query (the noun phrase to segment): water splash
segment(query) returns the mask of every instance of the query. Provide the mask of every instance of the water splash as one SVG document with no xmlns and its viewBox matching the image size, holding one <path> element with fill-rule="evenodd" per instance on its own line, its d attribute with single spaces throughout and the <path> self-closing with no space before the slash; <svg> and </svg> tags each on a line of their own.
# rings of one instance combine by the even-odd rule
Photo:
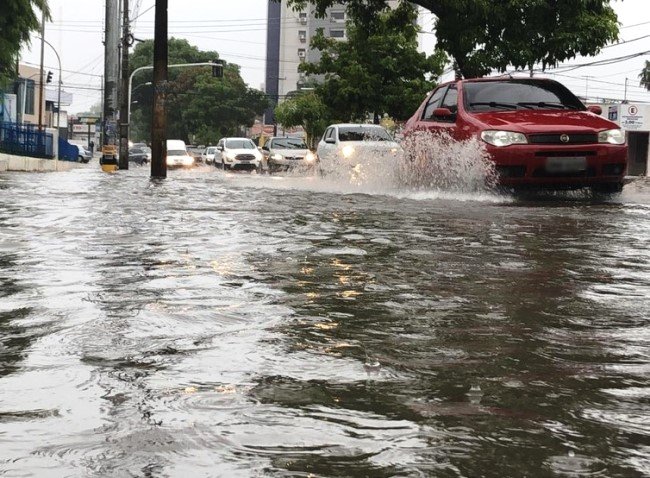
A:
<svg viewBox="0 0 650 478">
<path fill-rule="evenodd" d="M 481 192 L 493 189 L 497 184 L 498 177 L 494 163 L 485 149 L 477 139 L 473 138 L 463 141 L 456 141 L 447 132 L 433 132 L 426 130 L 419 130 L 410 134 L 403 140 L 404 158 L 398 171 L 399 182 L 403 187 L 414 188 L 421 190 L 439 190 L 464 193 Z"/>
</svg>

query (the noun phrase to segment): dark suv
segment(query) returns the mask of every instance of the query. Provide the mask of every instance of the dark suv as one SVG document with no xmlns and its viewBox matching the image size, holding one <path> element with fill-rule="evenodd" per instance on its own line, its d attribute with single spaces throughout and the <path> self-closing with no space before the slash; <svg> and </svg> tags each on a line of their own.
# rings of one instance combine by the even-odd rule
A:
<svg viewBox="0 0 650 478">
<path fill-rule="evenodd" d="M 426 99 L 406 124 L 405 133 L 418 129 L 447 132 L 456 140 L 465 140 L 475 136 L 481 140 L 495 163 L 501 185 L 515 188 L 534 187 L 558 189 L 571 189 L 590 187 L 594 192 L 613 193 L 622 191 L 627 158 L 625 135 L 616 124 L 599 116 L 601 109 L 597 106 L 588 108 L 572 93 L 560 83 L 547 79 L 499 77 L 467 80 L 458 80 L 440 85 Z"/>
</svg>

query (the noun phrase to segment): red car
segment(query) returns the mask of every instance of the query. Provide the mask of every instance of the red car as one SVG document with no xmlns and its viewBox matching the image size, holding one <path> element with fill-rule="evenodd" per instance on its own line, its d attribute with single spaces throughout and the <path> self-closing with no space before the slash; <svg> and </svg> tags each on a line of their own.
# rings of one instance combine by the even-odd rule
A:
<svg viewBox="0 0 650 478">
<path fill-rule="evenodd" d="M 465 140 L 474 136 L 480 138 L 495 164 L 501 185 L 515 189 L 528 188 L 574 189 L 588 187 L 599 193 L 616 193 L 622 190 L 627 161 L 627 148 L 624 134 L 616 124 L 599 116 L 601 109 L 596 106 L 587 108 L 576 96 L 560 83 L 546 78 L 489 78 L 458 80 L 440 85 L 430 94 L 406 124 L 405 133 L 418 129 L 448 132 L 454 139 Z"/>
</svg>

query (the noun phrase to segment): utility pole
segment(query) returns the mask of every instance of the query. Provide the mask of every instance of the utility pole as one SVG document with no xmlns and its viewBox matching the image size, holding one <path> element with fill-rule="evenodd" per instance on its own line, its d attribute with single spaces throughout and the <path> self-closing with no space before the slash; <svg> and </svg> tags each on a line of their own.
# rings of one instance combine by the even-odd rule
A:
<svg viewBox="0 0 650 478">
<path fill-rule="evenodd" d="M 119 0 L 106 0 L 105 27 L 105 37 L 104 41 L 105 51 L 104 92 L 104 106 L 103 141 L 103 145 L 116 145 L 117 132 L 115 115 L 118 104 L 118 93 L 117 89 L 119 62 Z"/>
<path fill-rule="evenodd" d="M 43 115 L 44 93 L 44 50 L 45 46 L 44 42 L 45 30 L 45 9 L 42 13 L 41 30 L 41 36 L 40 34 L 41 41 L 40 64 L 40 70 L 39 93 L 39 106 L 38 127 L 39 131 L 43 129 Z"/>
<path fill-rule="evenodd" d="M 157 0 L 155 4 L 154 62 L 153 89 L 154 87 L 151 137 L 152 141 L 151 147 L 152 149 L 151 178 L 165 178 L 167 173 L 166 160 L 166 120 L 165 101 L 168 73 L 168 0 Z"/>
<path fill-rule="evenodd" d="M 129 103 L 130 98 L 127 90 L 129 86 L 129 49 L 130 43 L 129 20 L 129 0 L 123 0 L 122 48 L 121 71 L 120 104 L 120 126 L 119 159 L 119 169 L 128 169 L 129 129 Z"/>
</svg>

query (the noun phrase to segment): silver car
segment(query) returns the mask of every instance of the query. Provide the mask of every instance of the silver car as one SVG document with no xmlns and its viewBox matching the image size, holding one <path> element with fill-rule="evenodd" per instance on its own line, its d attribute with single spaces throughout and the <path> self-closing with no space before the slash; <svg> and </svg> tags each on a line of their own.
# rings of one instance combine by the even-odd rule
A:
<svg viewBox="0 0 650 478">
<path fill-rule="evenodd" d="M 261 149 L 264 156 L 265 169 L 270 173 L 295 169 L 305 170 L 306 171 L 311 170 L 315 167 L 317 158 L 315 154 L 311 152 L 303 140 L 299 138 L 283 137 L 273 137 L 268 140 Z"/>
</svg>

